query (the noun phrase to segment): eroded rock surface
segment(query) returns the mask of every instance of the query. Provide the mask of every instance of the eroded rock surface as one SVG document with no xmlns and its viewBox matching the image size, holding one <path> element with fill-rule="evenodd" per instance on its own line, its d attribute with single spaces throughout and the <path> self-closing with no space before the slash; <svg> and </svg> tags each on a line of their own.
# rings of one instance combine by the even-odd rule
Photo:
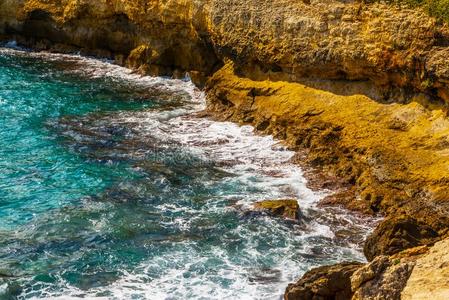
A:
<svg viewBox="0 0 449 300">
<path fill-rule="evenodd" d="M 354 293 L 352 300 L 365 300 L 390 299 L 388 300 L 432 299 L 439 300 L 448 299 L 449 295 L 449 255 L 447 250 L 449 245 L 449 239 L 446 239 L 430 247 L 426 246 L 417 247 L 406 250 L 392 256 L 378 256 L 373 261 L 358 269 L 351 277 L 351 286 Z"/>
<path fill-rule="evenodd" d="M 449 100 L 446 83 L 449 79 L 449 69 L 445 59 L 449 51 L 447 44 L 448 30 L 418 9 L 407 9 L 385 4 L 330 0 L 321 1 L 257 0 L 238 1 L 234 0 L 172 0 L 168 1 L 146 0 L 1 0 L 0 5 L 0 32 L 17 38 L 36 47 L 61 51 L 77 48 L 89 53 L 113 56 L 119 61 L 151 74 L 181 74 L 189 70 L 198 79 L 211 74 L 227 59 L 234 61 L 240 74 L 258 80 L 266 79 L 304 82 L 310 85 L 346 95 L 361 93 L 389 101 L 394 97 L 395 101 L 407 98 L 410 90 L 420 91 Z M 362 81 L 352 85 L 325 83 L 322 79 Z M 375 83 L 376 89 L 369 82 Z"/>
<path fill-rule="evenodd" d="M 214 74 L 208 83 L 208 93 L 209 109 L 223 119 L 252 124 L 260 131 L 285 140 L 292 149 L 306 152 L 307 156 L 300 159 L 326 174 L 332 173 L 348 191 L 334 203 L 368 213 L 384 212 L 387 216 L 368 239 L 365 252 L 369 260 L 380 254 L 390 255 L 407 248 L 434 242 L 448 233 L 449 215 L 449 189 L 448 148 L 440 148 L 441 142 L 449 137 L 449 121 L 442 110 L 429 110 L 417 101 L 406 104 L 382 104 L 362 95 L 343 96 L 315 89 L 298 83 L 259 81 L 239 77 L 231 64 L 227 64 L 219 71 Z M 401 120 L 408 125 L 406 131 L 392 128 L 392 120 Z"/>
<path fill-rule="evenodd" d="M 354 293 L 352 300 L 373 300 L 382 299 L 399 300 L 402 289 L 404 288 L 411 273 L 414 265 L 415 261 L 384 256 L 377 256 L 372 262 L 357 270 L 351 277 L 351 286 Z"/>
<path fill-rule="evenodd" d="M 254 207 L 257 209 L 264 210 L 275 216 L 279 216 L 284 218 L 293 220 L 297 220 L 299 216 L 299 208 L 298 201 L 294 199 L 281 199 L 279 200 L 266 200 L 255 203 Z"/>
<path fill-rule="evenodd" d="M 419 224 L 414 218 L 401 216 L 397 217 L 393 216 L 385 220 L 376 228 L 374 233 L 368 238 L 365 244 L 364 251 L 365 256 L 370 260 L 374 259 L 378 255 L 390 255 L 401 251 L 404 249 L 412 248 L 422 244 L 429 244 L 438 237 L 438 233 L 429 226 L 425 224 Z"/>
<path fill-rule="evenodd" d="M 423 299 L 442 300 L 449 299 L 449 239 L 444 239 L 446 240 L 437 243 L 431 248 L 427 254 L 417 259 L 413 270 L 405 288 L 402 292 L 401 299 L 406 300 L 416 300 Z"/>
<path fill-rule="evenodd" d="M 304 163 L 333 180 L 343 191 L 326 199 L 326 203 L 340 205 L 369 214 L 382 213 L 387 217 L 366 241 L 365 255 L 374 262 L 361 273 L 355 297 L 367 296 L 371 288 L 384 286 L 397 275 L 403 281 L 411 270 L 412 262 L 394 264 L 390 256 L 406 248 L 434 243 L 449 233 L 449 120 L 447 114 L 449 99 L 449 27 L 425 15 L 421 10 L 380 3 L 363 3 L 356 1 L 222 0 L 0 0 L 0 38 L 6 40 L 14 38 L 20 43 L 34 48 L 62 52 L 80 51 L 85 54 L 114 58 L 116 62 L 147 74 L 181 77 L 187 72 L 199 86 L 206 84 L 209 112 L 220 119 L 254 125 L 259 132 L 274 135 L 302 154 L 298 162 Z M 305 276 L 312 282 L 327 275 L 322 271 Z M 313 289 L 297 290 L 304 291 L 326 298 Z M 405 288 L 404 297 L 412 296 L 414 290 Z M 384 292 L 401 289 L 393 283 Z M 411 282 L 419 282 L 419 275 L 411 275 Z M 423 260 L 422 270 L 432 267 Z M 327 295 L 340 293 L 340 286 Z M 368 279 L 377 272 L 385 275 Z M 436 287 L 431 294 L 439 297 Z M 436 286 L 442 286 L 436 275 Z"/>
<path fill-rule="evenodd" d="M 347 263 L 316 268 L 308 272 L 295 284 L 290 284 L 285 293 L 285 299 L 298 299 L 302 300 L 313 299 L 341 299 L 364 300 L 398 300 L 402 299 L 413 300 L 433 299 L 438 300 L 448 299 L 449 287 L 449 259 L 447 249 L 449 245 L 449 239 L 446 239 L 431 246 L 421 246 L 405 250 L 391 256 L 378 256 L 372 261 L 364 265 Z M 349 289 L 346 284 L 350 285 Z"/>
<path fill-rule="evenodd" d="M 352 262 L 348 262 L 335 265 L 316 268 L 306 273 L 297 283 L 289 284 L 284 295 L 284 299 L 289 300 L 313 300 L 317 299 L 324 300 L 332 299 L 339 300 L 350 299 L 352 294 L 350 277 L 361 265 L 360 263 Z"/>
</svg>

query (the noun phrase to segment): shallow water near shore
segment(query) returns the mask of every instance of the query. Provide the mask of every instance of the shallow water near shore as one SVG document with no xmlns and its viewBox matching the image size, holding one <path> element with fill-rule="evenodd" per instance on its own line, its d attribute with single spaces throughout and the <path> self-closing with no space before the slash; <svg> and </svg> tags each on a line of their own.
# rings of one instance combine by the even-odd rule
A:
<svg viewBox="0 0 449 300">
<path fill-rule="evenodd" d="M 347 260 L 364 260 L 359 246 L 374 222 L 335 208 L 317 208 L 316 203 L 326 194 L 309 190 L 300 168 L 288 161 L 295 154 L 270 137 L 254 135 L 252 127 L 212 121 L 194 114 L 204 108 L 204 95 L 187 80 L 141 77 L 128 70 L 106 62 L 76 56 L 36 53 L 0 48 L 0 299 L 96 298 L 101 299 L 280 299 L 287 284 L 312 267 Z M 303 215 L 302 222 L 290 222 L 250 211 L 253 203 L 261 199 L 298 198 Z"/>
</svg>

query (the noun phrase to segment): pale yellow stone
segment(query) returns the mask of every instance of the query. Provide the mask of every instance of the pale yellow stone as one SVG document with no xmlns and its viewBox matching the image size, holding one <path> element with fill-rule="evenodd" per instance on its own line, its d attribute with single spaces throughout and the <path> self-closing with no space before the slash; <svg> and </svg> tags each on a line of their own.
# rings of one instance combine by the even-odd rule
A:
<svg viewBox="0 0 449 300">
<path fill-rule="evenodd" d="M 401 299 L 406 300 L 445 300 L 449 299 L 449 238 L 437 243 L 430 249 L 429 253 L 418 259 L 406 286 L 401 295 Z"/>
</svg>

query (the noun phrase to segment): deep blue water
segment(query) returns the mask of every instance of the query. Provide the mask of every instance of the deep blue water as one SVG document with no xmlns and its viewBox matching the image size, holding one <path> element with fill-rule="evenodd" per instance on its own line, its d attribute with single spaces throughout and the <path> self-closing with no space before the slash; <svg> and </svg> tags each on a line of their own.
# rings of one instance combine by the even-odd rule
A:
<svg viewBox="0 0 449 300">
<path fill-rule="evenodd" d="M 343 260 L 363 260 L 358 245 L 370 228 L 365 221 L 335 209 L 320 210 L 314 206 L 322 195 L 307 189 L 300 169 L 287 162 L 293 154 L 268 137 L 255 136 L 250 127 L 216 122 L 194 115 L 203 105 L 202 94 L 186 81 L 140 77 L 108 63 L 74 56 L 30 53 L 0 48 L 0 299 L 60 298 L 143 299 L 279 299 L 286 285 L 311 267 Z M 298 198 L 304 214 L 302 222 L 289 222 L 251 211 L 251 204 L 259 199 Z"/>
</svg>

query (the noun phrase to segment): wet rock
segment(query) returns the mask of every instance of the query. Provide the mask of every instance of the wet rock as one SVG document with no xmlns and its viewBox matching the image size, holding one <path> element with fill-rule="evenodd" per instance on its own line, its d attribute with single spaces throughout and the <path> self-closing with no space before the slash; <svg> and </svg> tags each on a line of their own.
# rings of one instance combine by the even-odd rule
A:
<svg viewBox="0 0 449 300">
<path fill-rule="evenodd" d="M 332 1 L 276 1 L 270 0 L 237 2 L 228 0 L 219 2 L 210 0 L 188 1 L 175 0 L 166 2 L 135 0 L 124 0 L 119 2 L 75 0 L 59 1 L 20 1 L 9 0 L 0 2 L 0 34 L 15 37 L 32 46 L 47 49 L 62 49 L 64 44 L 83 53 L 113 56 L 118 61 L 150 74 L 171 75 L 178 69 L 181 73 L 196 71 L 192 78 L 201 84 L 228 59 L 238 62 L 240 73 L 254 79 L 269 79 L 289 81 L 301 81 L 311 78 L 309 84 L 341 94 L 373 94 L 373 89 L 367 86 L 367 78 L 377 86 L 377 96 L 381 99 L 399 98 L 407 94 L 406 89 L 412 88 L 449 99 L 446 84 L 449 72 L 445 59 L 447 55 L 447 29 L 418 9 L 408 9 L 381 3 L 367 3 Z M 320 79 L 360 80 L 347 86 L 332 87 Z"/>
<path fill-rule="evenodd" d="M 45 49 L 65 44 L 84 53 L 94 53 L 105 56 L 115 55 L 117 59 L 145 73 L 164 75 L 191 73 L 194 80 L 202 84 L 207 76 L 212 75 L 207 84 L 209 110 L 221 119 L 254 124 L 262 132 L 285 140 L 293 150 L 308 150 L 307 161 L 316 168 L 330 174 L 352 189 L 350 194 L 335 198 L 333 203 L 370 213 L 384 212 L 388 217 L 369 238 L 365 247 L 365 255 L 371 260 L 380 255 L 388 255 L 406 248 L 433 242 L 449 231 L 448 207 L 449 177 L 446 152 L 440 138 L 448 135 L 447 105 L 449 98 L 447 84 L 449 77 L 447 25 L 440 24 L 421 10 L 380 3 L 360 3 L 356 1 L 292 1 L 288 0 L 236 1 L 147 1 L 139 0 L 107 1 L 47 1 L 0 1 L 0 32 L 39 49 Z M 105 145 L 86 144 L 96 152 Z M 284 215 L 285 209 L 267 208 L 275 213 Z M 414 92 L 423 92 L 427 95 L 418 99 Z M 106 147 L 118 142 L 105 139 Z M 407 116 L 396 113 L 405 109 Z M 100 154 L 101 158 L 109 158 L 108 154 Z"/>
<path fill-rule="evenodd" d="M 5 271 L 1 270 L 0 271 L 0 278 L 12 278 L 16 276 L 12 275 Z"/>
<path fill-rule="evenodd" d="M 340 300 L 351 299 L 352 294 L 350 277 L 363 264 L 355 262 L 348 262 L 330 266 L 325 266 L 313 269 L 305 274 L 299 281 L 293 284 L 289 284 L 285 292 L 284 297 L 285 300 L 329 300 L 333 299 Z"/>
<path fill-rule="evenodd" d="M 382 299 L 397 300 L 401 299 L 401 293 L 405 286 L 409 284 L 409 278 L 417 261 L 423 260 L 428 254 L 429 248 L 426 246 L 421 246 L 406 250 L 391 256 L 378 256 L 371 262 L 365 265 L 357 263 L 353 266 L 351 263 L 341 264 L 317 268 L 305 274 L 296 284 L 292 284 L 288 287 L 285 295 L 285 299 L 341 299 L 364 300 L 377 300 Z M 427 282 L 435 282 L 434 278 L 438 281 L 443 278 L 442 276 L 430 277 L 426 276 Z M 440 255 L 436 261 L 445 262 L 444 255 Z M 438 285 L 444 286 L 444 278 Z M 415 299 L 431 299 L 425 297 Z M 338 282 L 338 288 L 335 286 Z"/>
<path fill-rule="evenodd" d="M 248 278 L 250 282 L 259 283 L 270 284 L 268 283 L 280 282 L 282 277 L 282 273 L 280 270 L 268 268 L 264 268 L 260 269 L 256 269 L 250 274 L 249 278 Z"/>
<path fill-rule="evenodd" d="M 299 206 L 297 200 L 291 199 L 284 199 L 282 200 L 266 200 L 255 203 L 254 206 L 257 209 L 264 210 L 268 212 L 273 215 L 282 217 L 288 219 L 297 220 L 299 217 Z"/>
</svg>

